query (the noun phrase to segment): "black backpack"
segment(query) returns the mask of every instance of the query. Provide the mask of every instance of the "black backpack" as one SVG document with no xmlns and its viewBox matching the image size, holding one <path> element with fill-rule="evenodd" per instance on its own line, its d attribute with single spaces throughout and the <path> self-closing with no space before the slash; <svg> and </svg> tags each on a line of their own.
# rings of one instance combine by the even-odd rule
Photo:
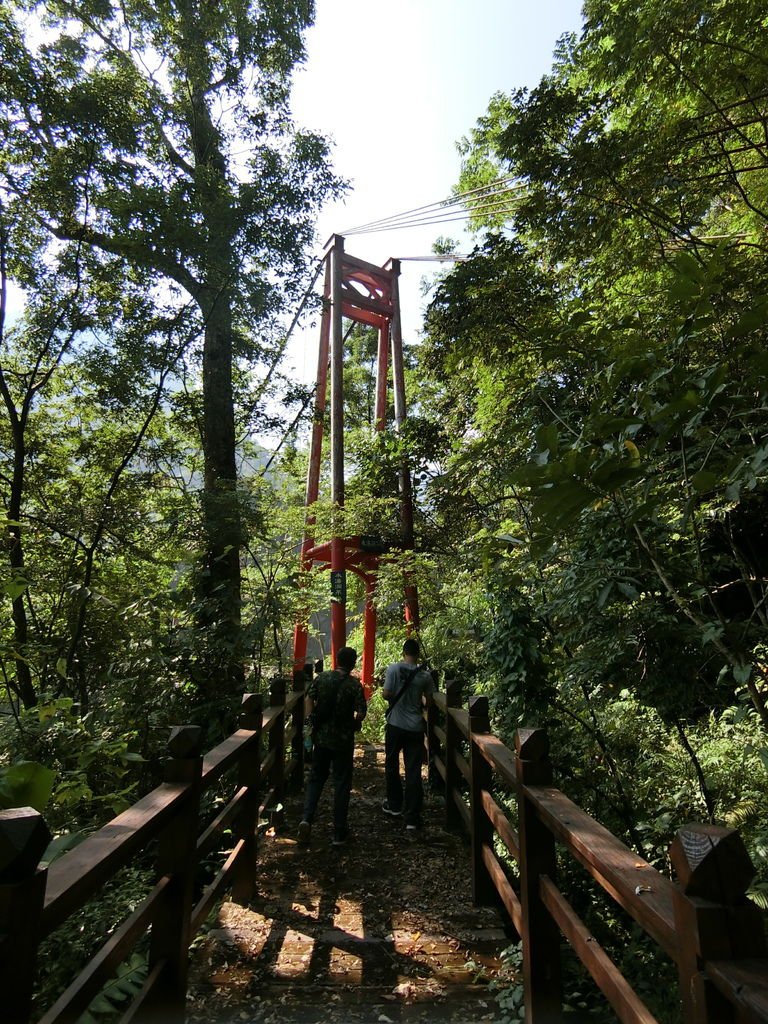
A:
<svg viewBox="0 0 768 1024">
<path fill-rule="evenodd" d="M 347 675 L 339 670 L 334 670 L 332 674 L 337 677 L 335 681 L 335 685 L 332 696 L 321 701 L 317 701 L 313 710 L 308 719 L 308 723 L 313 733 L 320 726 L 331 720 L 335 717 L 339 691 L 342 684 Z"/>
</svg>

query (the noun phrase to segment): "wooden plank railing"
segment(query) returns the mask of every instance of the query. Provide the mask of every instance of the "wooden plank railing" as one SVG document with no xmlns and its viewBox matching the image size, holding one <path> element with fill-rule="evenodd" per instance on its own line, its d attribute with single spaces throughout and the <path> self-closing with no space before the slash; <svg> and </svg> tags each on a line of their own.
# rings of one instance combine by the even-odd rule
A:
<svg viewBox="0 0 768 1024">
<path fill-rule="evenodd" d="M 143 901 L 124 922 L 118 924 L 103 947 L 40 1019 L 38 1024 L 74 1024 L 149 929 L 149 973 L 142 989 L 122 1020 L 145 1024 L 180 1024 L 184 1021 L 189 944 L 219 898 L 230 887 L 236 900 L 247 901 L 255 886 L 258 822 L 266 814 L 278 825 L 286 788 L 300 788 L 303 781 L 303 689 L 286 694 L 284 681 L 278 680 L 271 687 L 268 708 L 262 709 L 261 695 L 244 695 L 238 729 L 207 754 L 200 755 L 200 727 L 180 727 L 172 730 L 164 782 L 47 868 L 38 866 L 51 837 L 41 815 L 29 808 L 0 812 L 0 984 L 3 1024 L 29 1024 L 39 943 L 94 897 L 119 870 L 136 861 L 150 842 L 156 842 L 155 883 Z M 200 830 L 201 795 L 230 773 L 232 793 L 224 807 Z M 200 893 L 194 886 L 200 857 L 232 844 L 217 872 Z M 267 737 L 268 753 L 263 753 L 263 736 Z M 230 829 L 233 839 L 222 837 Z"/>
<path fill-rule="evenodd" d="M 487 697 L 470 697 L 468 709 L 461 708 L 460 686 L 449 682 L 444 693 L 437 693 L 428 717 L 427 741 L 431 762 L 445 783 L 445 824 L 448 829 L 463 823 L 471 837 L 473 898 L 480 904 L 501 901 L 522 940 L 526 1019 L 529 1024 L 560 1024 L 563 1020 L 560 962 L 562 937 L 567 940 L 623 1024 L 656 1024 L 656 1020 L 591 934 L 557 885 L 557 847 L 565 850 L 677 965 L 684 1024 L 755 1024 L 768 1022 L 768 962 L 764 916 L 745 895 L 755 871 L 736 831 L 709 825 L 687 825 L 679 830 L 669 852 L 678 883 L 659 873 L 553 785 L 548 739 L 544 730 L 518 729 L 513 752 L 489 731 Z M 511 795 L 517 808 L 517 831 L 512 825 L 495 794 Z M 513 883 L 503 862 L 516 861 L 520 884 Z"/>
<path fill-rule="evenodd" d="M 475 696 L 464 709 L 455 683 L 437 696 L 427 719 L 430 761 L 446 785 L 446 827 L 466 827 L 472 839 L 472 894 L 480 904 L 500 900 L 522 939 L 526 1018 L 532 1024 L 561 1023 L 560 945 L 564 935 L 624 1024 L 654 1024 L 654 1018 L 557 888 L 557 843 L 650 935 L 677 965 L 685 1024 L 750 1024 L 768 1021 L 768 963 L 763 916 L 744 896 L 754 871 L 737 832 L 712 826 L 693 825 L 680 829 L 669 853 L 678 884 L 657 872 L 552 785 L 547 736 L 540 730 L 517 730 L 514 753 L 489 731 L 487 699 Z M 151 840 L 157 843 L 156 882 L 140 906 L 116 928 L 100 951 L 40 1020 L 40 1024 L 73 1024 L 150 927 L 149 970 L 143 989 L 122 1020 L 150 1024 L 180 1024 L 184 1018 L 188 944 L 227 886 L 239 900 L 248 900 L 255 882 L 258 819 L 267 812 L 278 824 L 285 790 L 302 786 L 303 691 L 272 686 L 266 710 L 257 694 L 244 697 L 239 729 L 203 757 L 199 750 L 200 729 L 185 726 L 172 731 L 165 782 L 45 870 L 38 866 L 50 838 L 41 816 L 28 808 L 0 813 L 0 986 L 5 1024 L 29 1024 L 38 944 L 92 898 L 121 868 L 135 861 Z M 233 845 L 212 881 L 199 894 L 193 885 L 200 857 L 215 848 L 224 829 L 232 829 Z M 200 800 L 203 792 L 236 768 L 232 797 L 200 833 Z M 499 788 L 517 804 L 517 831 L 502 807 Z M 519 865 L 519 884 L 516 888 L 505 867 L 506 854 Z"/>
</svg>

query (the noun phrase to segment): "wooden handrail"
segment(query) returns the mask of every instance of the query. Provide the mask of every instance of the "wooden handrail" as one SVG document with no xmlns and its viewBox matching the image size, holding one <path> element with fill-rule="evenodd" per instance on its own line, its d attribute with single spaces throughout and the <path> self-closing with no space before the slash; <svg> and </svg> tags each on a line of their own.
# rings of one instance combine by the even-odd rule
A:
<svg viewBox="0 0 768 1024">
<path fill-rule="evenodd" d="M 271 731 L 275 725 L 280 719 L 283 713 L 283 708 L 279 705 L 267 708 L 263 713 L 262 733 L 267 733 Z"/>
<path fill-rule="evenodd" d="M 768 1017 L 768 975 L 765 958 L 749 958 L 749 959 L 722 961 L 716 960 L 708 961 L 706 968 L 708 976 L 716 987 L 736 1009 L 739 1022 L 745 1021 L 751 1024 L 764 1024 Z"/>
<path fill-rule="evenodd" d="M 72 913 L 82 907 L 94 893 L 120 869 L 130 862 L 136 853 L 142 851 L 150 840 L 156 837 L 184 801 L 189 799 L 188 786 L 164 784 L 157 788 L 52 864 L 49 869 L 43 912 L 41 918 L 40 939 L 46 937 Z"/>
<path fill-rule="evenodd" d="M 548 877 L 543 876 L 540 880 L 543 901 L 556 923 L 616 1012 L 620 1020 L 640 1024 L 658 1024 L 657 1019 L 652 1015 L 602 948 L 595 940 L 563 895 Z"/>
<path fill-rule="evenodd" d="M 259 816 L 274 806 L 282 790 L 284 777 L 286 712 L 292 712 L 290 731 L 300 739 L 303 726 L 303 691 L 293 691 L 286 697 L 283 683 L 273 685 L 270 706 L 263 710 L 259 695 L 244 696 L 240 727 L 203 757 L 198 749 L 200 730 L 194 726 L 173 730 L 166 781 L 41 872 L 36 866 L 48 839 L 41 817 L 29 809 L 0 813 L 0 826 L 10 838 L 3 849 L 15 850 L 22 835 L 24 842 L 13 877 L 13 884 L 2 884 L 5 864 L 0 862 L 0 986 L 4 993 L 3 1024 L 28 1024 L 36 953 L 40 941 L 86 904 L 120 869 L 134 862 L 152 840 L 158 840 L 158 881 L 139 907 L 115 929 L 108 941 L 42 1018 L 39 1024 L 55 1024 L 78 1017 L 149 927 L 152 931 L 148 977 L 124 1021 L 149 1018 L 169 1024 L 183 1024 L 186 980 L 186 948 L 222 890 L 229 885 L 245 899 L 255 885 L 255 846 Z M 226 861 L 196 901 L 191 900 L 198 858 L 215 848 L 225 829 L 232 828 L 235 839 Z M 198 820 L 201 793 L 234 769 L 237 773 L 231 798 L 201 832 Z M 290 764 L 301 773 L 301 744 L 293 744 Z M 269 733 L 269 752 L 262 755 L 262 734 Z M 23 926 L 26 940 L 18 943 L 18 929 Z M 259 789 L 269 790 L 261 802 Z"/>
<path fill-rule="evenodd" d="M 429 759 L 445 785 L 446 827 L 464 824 L 473 841 L 473 893 L 476 901 L 487 902 L 489 890 L 501 901 L 522 938 L 526 1009 L 532 1020 L 560 1021 L 558 932 L 569 942 L 623 1023 L 656 1024 L 655 1018 L 588 931 L 555 882 L 555 842 L 559 843 L 612 899 L 625 910 L 679 967 L 683 1016 L 686 1024 L 768 1023 L 768 955 L 763 922 L 756 907 L 742 896 L 753 872 L 737 833 L 712 826 L 689 826 L 679 831 L 670 855 L 681 882 L 677 885 L 652 867 L 552 784 L 547 739 L 542 730 L 517 730 L 517 754 L 489 731 L 486 698 L 471 698 L 469 710 L 458 707 L 460 688 L 455 682 L 434 697 L 433 707 L 444 716 L 442 727 L 433 715 L 428 716 Z M 499 838 L 520 869 L 522 900 L 493 849 L 492 836 Z M 491 781 L 515 795 L 520 832 L 516 831 L 492 793 Z M 715 956 L 713 952 L 731 948 L 733 960 Z M 731 885 L 721 886 L 730 869 L 738 873 Z M 728 904 L 720 906 L 724 891 L 731 893 Z M 709 902 L 701 897 L 707 884 L 710 888 Z M 713 864 L 705 870 L 699 865 L 708 858 Z"/>
<path fill-rule="evenodd" d="M 469 716 L 466 710 L 454 708 L 448 708 L 448 714 L 455 723 L 464 738 L 469 739 L 470 732 L 469 727 Z"/>
<path fill-rule="evenodd" d="M 549 787 L 528 787 L 526 795 L 549 830 L 557 837 L 609 895 L 641 925 L 672 959 L 677 959 L 678 943 L 675 931 L 673 903 L 673 883 L 658 872 L 560 791 Z"/>
<path fill-rule="evenodd" d="M 198 838 L 197 843 L 197 853 L 199 857 L 206 855 L 216 844 L 222 834 L 236 819 L 242 809 L 242 805 L 248 799 L 248 787 L 242 786 L 236 792 L 232 798 L 213 820 Z"/>
<path fill-rule="evenodd" d="M 491 734 L 479 734 L 472 739 L 477 745 L 483 757 L 500 776 L 505 783 L 512 788 L 516 786 L 517 780 L 514 753 L 495 736 Z"/>
<path fill-rule="evenodd" d="M 482 790 L 481 794 L 483 807 L 487 815 L 493 824 L 496 833 L 502 841 L 513 859 L 518 860 L 520 855 L 519 838 L 518 833 L 513 828 L 502 810 L 487 790 Z"/>
<path fill-rule="evenodd" d="M 229 770 L 234 764 L 240 760 L 248 746 L 253 744 L 258 745 L 259 735 L 257 730 L 239 729 L 206 754 L 203 759 L 202 782 L 204 789 Z M 270 712 L 274 709 L 269 709 L 263 716 L 273 718 Z"/>
<path fill-rule="evenodd" d="M 100 990 L 103 984 L 113 973 L 151 923 L 157 904 L 170 883 L 170 876 L 165 876 L 159 880 L 145 899 L 110 937 L 108 941 L 74 981 L 40 1020 L 38 1024 L 53 1024 L 66 1012 L 74 1019 L 82 1014 Z"/>
<path fill-rule="evenodd" d="M 447 704 L 447 694 L 438 692 L 433 695 L 433 700 L 436 707 L 442 712 L 451 715 L 465 738 L 469 737 L 469 717 L 468 713 L 465 709 L 453 707 Z"/>
</svg>

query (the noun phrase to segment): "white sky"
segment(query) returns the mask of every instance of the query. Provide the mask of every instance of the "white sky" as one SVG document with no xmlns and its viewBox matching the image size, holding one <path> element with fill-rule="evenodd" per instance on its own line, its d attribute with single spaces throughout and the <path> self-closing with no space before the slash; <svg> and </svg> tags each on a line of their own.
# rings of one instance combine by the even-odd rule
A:
<svg viewBox="0 0 768 1024">
<path fill-rule="evenodd" d="M 335 141 L 334 164 L 337 172 L 352 183 L 346 199 L 325 209 L 318 224 L 319 254 L 330 234 L 446 198 L 459 178 L 460 164 L 456 144 L 484 113 L 494 92 L 535 85 L 550 68 L 555 41 L 564 33 L 581 29 L 581 0 L 392 0 L 376 4 L 370 0 L 317 0 L 316 23 L 307 36 L 308 61 L 297 73 L 292 103 L 295 123 L 324 133 Z M 405 230 L 348 237 L 346 248 L 351 254 L 380 265 L 391 257 L 426 256 L 438 236 L 460 237 L 460 222 Z M 404 339 L 414 340 L 420 327 L 420 279 L 438 265 L 405 262 L 400 284 Z M 317 344 L 314 332 L 305 331 L 289 355 L 301 380 L 314 378 Z"/>
</svg>

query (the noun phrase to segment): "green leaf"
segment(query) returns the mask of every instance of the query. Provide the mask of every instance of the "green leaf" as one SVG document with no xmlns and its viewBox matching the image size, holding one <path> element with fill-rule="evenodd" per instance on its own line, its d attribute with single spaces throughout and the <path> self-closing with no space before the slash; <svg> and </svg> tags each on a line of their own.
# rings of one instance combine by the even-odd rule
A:
<svg viewBox="0 0 768 1024">
<path fill-rule="evenodd" d="M 544 522 L 551 528 L 556 529 L 565 527 L 571 522 L 587 507 L 595 503 L 596 498 L 595 493 L 576 480 L 564 480 L 555 484 L 549 489 L 539 493 L 534 504 L 533 509 L 535 516 Z"/>
<path fill-rule="evenodd" d="M 706 272 L 695 258 L 687 252 L 683 251 L 678 254 L 675 260 L 675 267 L 678 273 L 683 277 L 687 279 L 702 282 L 706 279 Z"/>
<path fill-rule="evenodd" d="M 92 1012 L 99 1013 L 114 1013 L 114 1005 L 103 995 L 98 995 L 92 1001 L 89 1008 Z"/>
<path fill-rule="evenodd" d="M 77 846 L 87 837 L 87 833 L 82 831 L 75 831 L 58 836 L 48 845 L 42 859 L 46 863 L 50 864 L 64 854 Z"/>
<path fill-rule="evenodd" d="M 749 664 L 740 664 L 733 667 L 732 672 L 735 681 L 740 685 L 745 685 L 749 680 L 752 670 L 752 666 Z"/>
<path fill-rule="evenodd" d="M 29 585 L 29 581 L 20 575 L 16 575 L 12 578 L 4 581 L 0 583 L 0 589 L 8 596 L 11 601 L 14 601 L 26 591 Z"/>
<path fill-rule="evenodd" d="M 43 811 L 51 795 L 55 779 L 55 772 L 36 762 L 20 761 L 0 769 L 0 808 L 7 809 L 15 807 L 30 806 L 39 811 Z"/>
<path fill-rule="evenodd" d="M 723 634 L 723 627 L 718 623 L 709 622 L 704 628 L 702 632 L 702 643 L 706 644 L 714 642 L 720 639 Z"/>
<path fill-rule="evenodd" d="M 613 581 L 610 581 L 601 588 L 597 601 L 597 606 L 599 610 L 602 610 L 613 588 Z"/>
<path fill-rule="evenodd" d="M 637 446 L 634 442 L 626 438 L 623 443 L 625 448 L 629 454 L 632 467 L 639 467 L 641 462 L 640 452 Z"/>
<path fill-rule="evenodd" d="M 628 464 L 623 460 L 614 460 L 599 467 L 592 478 L 595 485 L 606 492 L 611 493 L 618 491 L 625 485 L 634 483 L 643 476 L 642 467 L 638 464 Z"/>
<path fill-rule="evenodd" d="M 710 471 L 702 470 L 692 476 L 690 482 L 694 490 L 698 492 L 705 492 L 713 489 L 718 480 L 718 475 Z"/>
<path fill-rule="evenodd" d="M 539 427 L 536 433 L 537 448 L 541 452 L 547 451 L 553 455 L 557 453 L 559 440 L 558 430 L 555 424 L 550 424 Z"/>
<path fill-rule="evenodd" d="M 768 318 L 768 311 L 765 306 L 757 306 L 744 313 L 736 323 L 724 333 L 727 339 L 732 339 L 745 336 L 764 326 Z"/>
</svg>

